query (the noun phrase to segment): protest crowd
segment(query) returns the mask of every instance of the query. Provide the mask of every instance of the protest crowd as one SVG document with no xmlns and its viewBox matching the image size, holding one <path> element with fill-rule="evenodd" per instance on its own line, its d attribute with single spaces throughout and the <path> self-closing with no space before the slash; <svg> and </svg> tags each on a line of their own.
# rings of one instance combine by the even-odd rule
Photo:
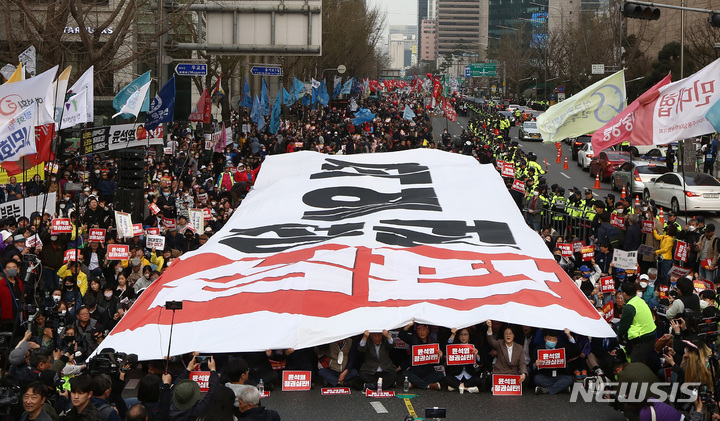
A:
<svg viewBox="0 0 720 421">
<path fill-rule="evenodd" d="M 19 403 L 6 408 L 15 420 L 216 420 L 225 419 L 280 420 L 280 414 L 260 404 L 261 392 L 280 390 L 282 369 L 312 372 L 312 386 L 349 387 L 364 391 L 427 389 L 464 394 L 516 390 L 518 385 L 537 394 L 569 393 L 575 383 L 629 382 L 697 382 L 712 393 L 717 360 L 711 358 L 717 341 L 718 303 L 713 286 L 720 252 L 714 226 L 698 216 L 683 226 L 672 212 L 661 214 L 652 201 L 635 203 L 631 198 L 595 200 L 591 191 L 545 185 L 542 167 L 509 138 L 510 119 L 497 113 L 500 104 L 479 106 L 457 99 L 454 108 L 458 114 L 469 114 L 470 123 L 460 136 L 432 137 L 431 112 L 417 95 L 397 94 L 363 100 L 371 118 L 353 121 L 347 109 L 312 110 L 282 123 L 277 135 L 259 132 L 253 123 L 250 133 L 241 133 L 246 115 L 232 113 L 233 137 L 224 145 L 207 147 L 202 128 L 173 123 L 166 146 L 146 155 L 143 217 L 129 239 L 121 236 L 114 210 L 118 159 L 102 153 L 59 162 L 42 176 L 23 183 L 13 176 L 0 192 L 4 202 L 29 200 L 55 191 L 57 203 L 44 203 L 39 212 L 0 219 L 0 251 L 4 278 L 0 283 L 0 321 L 3 331 L 5 384 L 20 386 Z M 307 150 L 328 154 L 379 153 L 413 148 L 435 148 L 475 157 L 480 164 L 511 165 L 515 175 L 506 178 L 508 189 L 530 226 L 543 238 L 556 260 L 617 333 L 617 338 L 592 338 L 573 333 L 490 321 L 473 326 L 445 327 L 411 323 L 395 331 L 367 332 L 313 349 L 278 349 L 247 353 L 173 356 L 170 360 L 137 361 L 128 356 L 99 353 L 101 358 L 88 359 L 135 301 L 179 256 L 199 248 L 224 225 L 260 176 L 265 156 Z M 676 409 L 673 402 L 654 402 L 654 408 L 679 420 L 681 411 L 695 421 L 714 409 L 702 394 L 689 406 Z M 126 377 L 129 370 L 143 369 L 136 398 L 123 399 Z M 638 251 L 633 268 L 616 266 L 613 253 Z M 645 401 L 621 409 L 647 420 L 651 404 Z M 190 374 L 197 370 L 210 372 L 204 397 Z M 506 384 L 493 384 L 493 375 L 506 377 Z M 201 224 L 193 215 L 194 210 L 203 210 Z M 687 246 L 678 256 L 678 242 Z M 418 344 L 423 353 L 410 352 Z M 623 218 L 623 227 L 611 223 Z"/>
</svg>

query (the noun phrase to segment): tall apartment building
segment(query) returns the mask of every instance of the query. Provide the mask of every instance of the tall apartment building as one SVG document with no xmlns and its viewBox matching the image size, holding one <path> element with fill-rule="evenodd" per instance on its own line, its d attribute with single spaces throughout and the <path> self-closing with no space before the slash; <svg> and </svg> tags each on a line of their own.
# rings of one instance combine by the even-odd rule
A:
<svg viewBox="0 0 720 421">
<path fill-rule="evenodd" d="M 416 26 L 412 25 L 391 25 L 388 27 L 389 33 L 389 51 L 392 69 L 403 69 L 416 63 L 417 59 L 417 55 L 413 56 L 413 50 L 417 48 L 418 38 L 418 30 Z"/>
<path fill-rule="evenodd" d="M 459 49 L 468 54 L 481 55 L 487 46 L 488 17 L 487 12 L 488 0 L 437 0 L 437 22 L 436 26 L 437 42 L 437 57 L 442 58 L 445 54 L 452 53 Z"/>
<path fill-rule="evenodd" d="M 419 48 L 418 55 L 420 61 L 432 61 L 436 60 L 436 20 L 432 19 L 422 19 L 421 25 L 420 36 L 418 44 Z"/>
</svg>

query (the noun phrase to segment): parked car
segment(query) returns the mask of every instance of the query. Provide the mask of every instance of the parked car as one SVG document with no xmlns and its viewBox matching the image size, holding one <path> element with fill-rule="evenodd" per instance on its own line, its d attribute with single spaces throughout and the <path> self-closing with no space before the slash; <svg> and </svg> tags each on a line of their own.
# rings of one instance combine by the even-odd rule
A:
<svg viewBox="0 0 720 421">
<path fill-rule="evenodd" d="M 592 143 L 585 143 L 581 149 L 578 153 L 578 158 L 577 162 L 580 167 L 584 170 L 588 169 L 591 161 L 594 156 L 593 154 Z"/>
<path fill-rule="evenodd" d="M 606 180 L 610 179 L 613 173 L 624 163 L 631 160 L 631 155 L 627 152 L 603 151 L 591 161 L 589 169 L 590 176 L 594 178 L 599 174 L 601 180 Z"/>
<path fill-rule="evenodd" d="M 626 189 L 626 194 L 631 195 L 640 195 L 644 192 L 645 184 L 652 178 L 658 177 L 668 172 L 666 166 L 648 162 L 636 161 L 623 163 L 612 175 L 611 180 L 612 189 L 621 191 L 624 186 Z"/>
<path fill-rule="evenodd" d="M 669 207 L 673 212 L 684 211 L 720 211 L 720 181 L 705 173 L 686 172 L 683 179 L 683 173 L 669 172 L 645 183 L 643 196 L 646 200 L 653 199 L 658 206 Z"/>
<path fill-rule="evenodd" d="M 583 135 L 576 138 L 571 142 L 571 152 L 572 160 L 578 160 L 578 151 L 582 148 L 584 144 L 591 142 L 591 134 Z"/>
<path fill-rule="evenodd" d="M 652 148 L 644 154 L 638 158 L 642 160 L 660 162 L 665 162 L 666 151 L 659 148 Z"/>
<path fill-rule="evenodd" d="M 537 127 L 537 123 L 533 121 L 525 121 L 519 131 L 519 136 L 520 140 L 538 140 L 543 141 L 539 130 Z"/>
</svg>

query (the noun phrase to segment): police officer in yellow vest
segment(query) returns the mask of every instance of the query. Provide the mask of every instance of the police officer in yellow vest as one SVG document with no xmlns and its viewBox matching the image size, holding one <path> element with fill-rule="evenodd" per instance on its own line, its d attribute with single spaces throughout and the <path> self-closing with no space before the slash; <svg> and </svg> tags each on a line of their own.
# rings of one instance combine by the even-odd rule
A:
<svg viewBox="0 0 720 421">
<path fill-rule="evenodd" d="M 622 341 L 626 341 L 626 355 L 629 355 L 632 363 L 640 362 L 648 365 L 649 353 L 653 351 L 653 347 L 655 342 L 655 336 L 656 326 L 650 309 L 642 297 L 637 296 L 638 286 L 633 282 L 624 282 L 621 288 L 622 294 L 626 304 L 623 310 L 618 329 L 618 338 Z"/>
<path fill-rule="evenodd" d="M 666 214 L 667 216 L 667 220 L 664 225 L 664 228 L 666 232 L 669 225 L 673 225 L 677 228 L 677 232 L 680 233 L 682 232 L 682 228 L 681 224 L 677 222 L 676 218 L 676 214 L 672 211 L 668 211 Z"/>
</svg>

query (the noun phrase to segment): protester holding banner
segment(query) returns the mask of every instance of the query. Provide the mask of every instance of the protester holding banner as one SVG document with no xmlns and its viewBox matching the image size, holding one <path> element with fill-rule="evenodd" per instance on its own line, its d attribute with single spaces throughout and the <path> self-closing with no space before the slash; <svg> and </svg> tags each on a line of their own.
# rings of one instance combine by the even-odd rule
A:
<svg viewBox="0 0 720 421">
<path fill-rule="evenodd" d="M 405 359 L 400 365 L 405 369 L 401 374 L 409 379 L 411 387 L 415 387 L 423 389 L 441 390 L 440 380 L 444 377 L 442 372 L 435 370 L 434 365 L 420 361 L 419 363 L 415 357 L 415 351 L 413 347 L 437 344 L 437 341 L 432 339 L 430 335 L 430 326 L 412 322 L 407 325 L 399 332 L 399 336 L 406 344 L 410 345 L 413 353 L 410 357 Z M 443 351 L 438 349 L 438 353 L 435 364 L 439 364 L 443 357 Z M 414 332 L 409 331 L 414 327 Z"/>
<path fill-rule="evenodd" d="M 488 342 L 493 349 L 497 351 L 495 363 L 493 365 L 493 374 L 503 374 L 520 375 L 520 381 L 523 382 L 527 379 L 528 371 L 525 361 L 524 350 L 523 346 L 515 341 L 515 335 L 513 329 L 508 326 L 503 329 L 503 342 L 496 340 L 493 335 L 492 321 L 488 320 L 487 323 L 488 328 L 487 333 L 487 338 Z"/>
<path fill-rule="evenodd" d="M 376 391 L 379 379 L 382 379 L 382 387 L 385 389 L 392 389 L 396 383 L 397 378 L 397 372 L 390 356 L 390 351 L 392 350 L 393 340 L 391 335 L 387 330 L 383 330 L 382 333 L 376 332 L 371 333 L 366 330 L 363 335 L 358 345 L 358 351 L 364 355 L 364 360 L 359 370 L 360 375 L 356 383 L 356 387 L 361 390 L 369 389 Z"/>
<path fill-rule="evenodd" d="M 444 380 L 448 387 L 448 391 L 452 391 L 459 390 L 460 395 L 465 391 L 471 393 L 478 393 L 484 386 L 487 382 L 487 373 L 481 357 L 477 349 L 472 344 L 470 330 L 467 328 L 460 329 L 452 328 L 450 337 L 447 342 L 448 345 L 448 352 L 446 358 L 446 374 Z M 460 356 L 466 355 L 465 364 L 457 364 L 452 362 L 454 354 L 449 348 L 457 344 L 457 345 L 472 347 L 472 351 L 466 354 L 460 353 Z M 468 348 L 460 348 L 464 350 L 468 350 Z"/>
</svg>

